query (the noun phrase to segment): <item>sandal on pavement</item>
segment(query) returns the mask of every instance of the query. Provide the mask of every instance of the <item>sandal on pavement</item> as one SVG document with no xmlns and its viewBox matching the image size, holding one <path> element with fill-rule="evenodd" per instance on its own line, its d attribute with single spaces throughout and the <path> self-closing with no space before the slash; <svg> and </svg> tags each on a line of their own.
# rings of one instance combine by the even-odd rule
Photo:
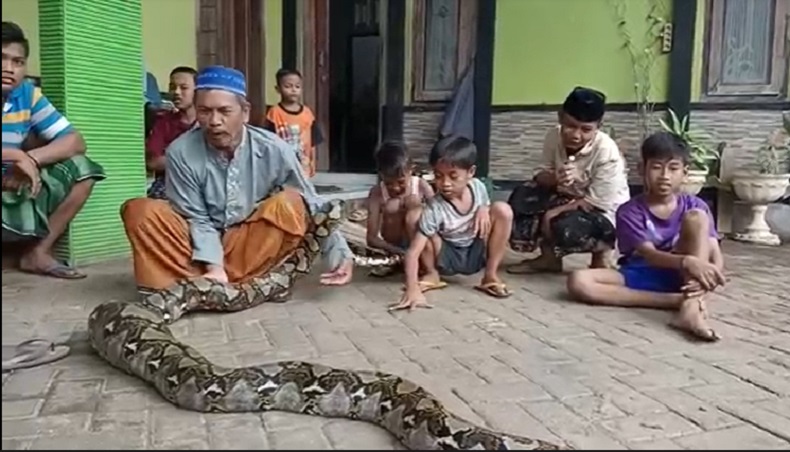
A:
<svg viewBox="0 0 790 452">
<path fill-rule="evenodd" d="M 73 280 L 86 278 L 87 275 L 74 268 L 62 263 L 59 263 L 45 269 L 20 269 L 22 272 L 41 276 L 45 276 L 60 279 L 64 279 Z"/>
<path fill-rule="evenodd" d="M 443 281 L 433 282 L 422 280 L 424 281 L 419 281 L 419 286 L 422 293 L 425 293 L 433 290 L 437 290 L 442 289 L 449 285 Z M 401 289 L 405 291 L 405 286 Z"/>
<path fill-rule="evenodd" d="M 504 299 L 510 297 L 512 294 L 505 283 L 497 282 L 489 282 L 474 287 L 474 289 L 495 298 L 500 299 Z"/>
<path fill-rule="evenodd" d="M 3 346 L 2 351 L 3 358 L 2 367 L 2 371 L 6 372 L 24 368 L 29 368 L 53 362 L 63 358 L 69 354 L 70 348 L 65 345 L 57 345 L 48 340 L 40 339 L 32 339 L 21 343 L 15 346 Z"/>
</svg>

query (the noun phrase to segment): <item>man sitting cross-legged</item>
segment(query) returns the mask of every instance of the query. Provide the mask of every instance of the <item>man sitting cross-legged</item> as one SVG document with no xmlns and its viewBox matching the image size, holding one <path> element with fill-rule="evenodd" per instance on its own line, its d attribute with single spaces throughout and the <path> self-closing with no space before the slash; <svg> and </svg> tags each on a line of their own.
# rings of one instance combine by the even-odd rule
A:
<svg viewBox="0 0 790 452">
<path fill-rule="evenodd" d="M 688 168 L 689 148 L 680 138 L 665 132 L 659 132 L 647 138 L 642 146 L 642 159 L 645 193 L 633 198 L 618 209 L 616 220 L 617 241 L 621 254 L 621 269 L 592 269 L 578 270 L 570 275 L 567 284 L 570 295 L 579 301 L 604 305 L 671 309 L 679 311 L 672 325 L 705 340 L 714 341 L 720 337 L 708 326 L 706 320 L 705 295 L 725 283 L 723 272 L 723 258 L 718 241 L 718 235 L 708 206 L 699 198 L 679 191 Z"/>
<path fill-rule="evenodd" d="M 324 202 L 303 174 L 298 159 L 291 146 L 270 131 L 248 125 L 250 105 L 246 98 L 246 80 L 240 71 L 220 66 L 204 68 L 197 76 L 196 93 L 197 121 L 201 127 L 183 133 L 165 151 L 167 201 L 148 198 L 133 199 L 122 205 L 121 216 L 132 248 L 136 281 L 143 292 L 166 289 L 180 280 L 201 276 L 221 282 L 240 283 L 262 276 L 297 248 L 307 229 L 305 199 L 313 210 Z M 324 251 L 332 271 L 322 276 L 321 282 L 328 285 L 348 284 L 352 276 L 352 255 L 343 236 L 337 231 L 326 241 Z"/>
</svg>

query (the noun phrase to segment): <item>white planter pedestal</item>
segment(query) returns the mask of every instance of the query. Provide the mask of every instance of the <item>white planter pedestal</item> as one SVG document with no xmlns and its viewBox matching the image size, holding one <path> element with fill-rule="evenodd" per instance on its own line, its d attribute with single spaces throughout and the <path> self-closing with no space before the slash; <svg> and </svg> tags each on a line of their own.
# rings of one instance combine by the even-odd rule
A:
<svg viewBox="0 0 790 452">
<path fill-rule="evenodd" d="M 790 184 L 790 174 L 778 175 L 743 174 L 735 174 L 732 183 L 733 189 L 737 197 L 750 205 L 751 218 L 744 231 L 735 233 L 732 238 L 737 241 L 772 246 L 780 245 L 780 238 L 772 232 L 766 220 L 767 205 L 782 197 Z"/>
<path fill-rule="evenodd" d="M 685 193 L 692 195 L 697 195 L 702 189 L 705 185 L 707 181 L 707 171 L 703 170 L 690 170 L 688 174 L 681 187 L 681 190 Z"/>
</svg>

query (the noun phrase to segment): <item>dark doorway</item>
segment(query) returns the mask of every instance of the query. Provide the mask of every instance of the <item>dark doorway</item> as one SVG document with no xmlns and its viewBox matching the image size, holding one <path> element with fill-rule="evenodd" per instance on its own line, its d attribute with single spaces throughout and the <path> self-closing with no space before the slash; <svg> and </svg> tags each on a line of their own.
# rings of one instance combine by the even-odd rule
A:
<svg viewBox="0 0 790 452">
<path fill-rule="evenodd" d="M 208 65 L 219 64 L 236 68 L 245 73 L 247 79 L 248 95 L 252 107 L 250 123 L 258 125 L 265 111 L 264 84 L 264 70 L 265 52 L 263 22 L 263 0 L 242 0 L 221 2 L 209 0 L 201 0 L 199 4 L 198 45 L 198 67 L 204 67 Z"/>
<path fill-rule="evenodd" d="M 333 138 L 329 142 L 330 170 L 334 172 L 352 172 L 371 173 L 375 171 L 374 153 L 379 141 L 380 119 L 380 73 L 383 44 L 379 22 L 380 0 L 329 1 L 329 136 Z"/>
</svg>

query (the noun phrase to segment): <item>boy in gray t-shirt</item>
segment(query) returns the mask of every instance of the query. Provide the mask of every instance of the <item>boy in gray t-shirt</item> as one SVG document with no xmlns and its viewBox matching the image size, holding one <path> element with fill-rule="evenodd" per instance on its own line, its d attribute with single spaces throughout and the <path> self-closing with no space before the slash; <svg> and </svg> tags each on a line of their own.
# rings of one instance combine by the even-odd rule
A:
<svg viewBox="0 0 790 452">
<path fill-rule="evenodd" d="M 511 230 L 513 214 L 509 204 L 502 202 L 491 203 L 485 185 L 475 177 L 476 148 L 470 140 L 460 137 L 448 137 L 438 142 L 431 151 L 430 160 L 434 172 L 437 195 L 423 207 L 414 208 L 407 212 L 406 223 L 411 233 L 412 239 L 404 260 L 406 276 L 406 289 L 400 302 L 393 309 L 410 309 L 427 305 L 423 293 L 429 290 L 446 287 L 439 275 L 471 275 L 485 269 L 481 284 L 475 288 L 493 297 L 505 298 L 511 295 L 507 287 L 499 278 L 497 272 L 506 251 Z M 418 275 L 421 265 L 424 273 L 422 281 Z"/>
</svg>

